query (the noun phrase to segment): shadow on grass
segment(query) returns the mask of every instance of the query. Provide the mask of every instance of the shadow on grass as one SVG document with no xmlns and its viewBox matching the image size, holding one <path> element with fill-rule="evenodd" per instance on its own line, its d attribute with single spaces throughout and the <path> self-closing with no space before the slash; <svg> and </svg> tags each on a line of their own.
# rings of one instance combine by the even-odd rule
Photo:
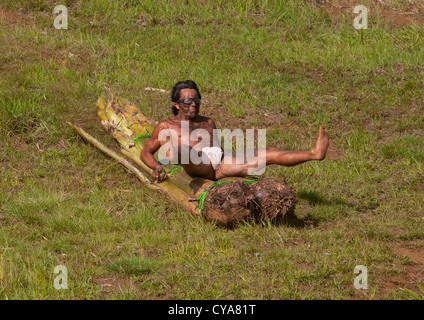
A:
<svg viewBox="0 0 424 320">
<path fill-rule="evenodd" d="M 312 190 L 300 190 L 297 194 L 297 199 L 307 201 L 310 205 L 315 206 L 341 206 L 352 209 L 360 210 L 356 205 L 350 202 L 340 199 L 325 199 L 319 192 Z M 305 217 L 300 218 L 294 215 L 285 218 L 282 222 L 287 225 L 299 228 L 303 228 L 309 226 L 316 227 L 322 220 L 317 217 L 312 217 L 309 215 Z"/>
<path fill-rule="evenodd" d="M 298 217 L 295 210 L 295 213 L 291 213 L 284 216 L 267 221 L 257 221 L 254 219 L 244 220 L 234 224 L 225 226 L 216 225 L 218 227 L 230 230 L 238 229 L 240 223 L 248 223 L 254 225 L 269 224 L 269 223 L 275 226 L 279 226 L 284 225 L 290 227 L 299 228 L 299 229 L 307 227 L 317 227 L 322 220 L 318 218 L 312 217 L 309 215 L 305 217 Z M 341 206 L 357 210 L 355 211 L 373 210 L 378 206 L 364 206 L 362 207 L 341 199 L 325 199 L 319 192 L 312 190 L 302 190 L 297 193 L 297 199 L 304 200 L 313 206 Z"/>
<path fill-rule="evenodd" d="M 219 228 L 230 230 L 234 230 L 238 228 L 243 224 L 248 224 L 252 226 L 264 226 L 269 225 L 278 226 L 285 225 L 283 226 L 293 227 L 301 229 L 307 226 L 312 226 L 314 227 L 318 225 L 318 220 L 309 218 L 311 217 L 301 218 L 297 217 L 293 212 L 282 217 L 275 218 L 270 220 L 257 220 L 253 219 L 243 220 L 228 226 L 215 225 Z"/>
<path fill-rule="evenodd" d="M 300 229 L 304 228 L 308 226 L 316 227 L 318 225 L 319 221 L 316 219 L 309 217 L 300 218 L 294 213 L 293 213 L 277 219 L 274 219 L 271 223 L 275 226 L 279 226 L 283 225 L 285 226 L 292 227 Z"/>
<path fill-rule="evenodd" d="M 345 201 L 341 199 L 334 199 L 330 200 L 324 199 L 324 198 L 319 192 L 311 190 L 302 190 L 297 193 L 297 198 L 300 199 L 308 201 L 310 205 L 342 205 L 351 208 L 356 208 L 356 206 L 352 203 Z"/>
<path fill-rule="evenodd" d="M 333 199 L 329 200 L 325 199 L 319 192 L 308 190 L 302 190 L 297 193 L 297 198 L 308 201 L 312 206 L 321 205 L 325 205 L 329 206 L 340 205 L 351 209 L 355 209 L 358 212 L 367 212 L 375 209 L 379 207 L 379 203 L 369 203 L 360 205 L 356 205 L 350 202 L 340 199 Z"/>
</svg>

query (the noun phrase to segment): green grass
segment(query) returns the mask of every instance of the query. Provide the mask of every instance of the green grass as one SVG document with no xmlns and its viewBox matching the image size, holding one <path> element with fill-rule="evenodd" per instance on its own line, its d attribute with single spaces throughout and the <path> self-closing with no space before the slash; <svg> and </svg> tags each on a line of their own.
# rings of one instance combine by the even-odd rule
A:
<svg viewBox="0 0 424 320">
<path fill-rule="evenodd" d="M 384 19 L 370 14 L 368 30 L 354 30 L 351 16 L 334 17 L 313 1 L 205 1 L 198 2 L 150 1 L 64 1 L 70 12 L 68 30 L 56 30 L 53 26 L 55 1 L 6 1 L 1 6 L 0 53 L 0 299 L 413 299 L 421 294 L 405 269 L 409 262 L 395 248 L 409 248 L 422 252 L 424 236 L 423 201 L 424 120 L 423 115 L 424 29 L 418 25 L 392 26 Z M 296 213 L 302 224 L 243 224 L 231 230 L 220 228 L 186 212 L 163 196 L 148 189 L 115 162 L 86 143 L 67 127 L 66 119 L 77 123 L 107 145 L 114 145 L 101 126 L 94 107 L 106 83 L 118 95 L 135 102 L 147 115 L 158 120 L 170 115 L 168 94 L 143 91 L 144 86 L 169 89 L 178 81 L 190 78 L 198 82 L 203 96 L 202 113 L 213 117 L 220 128 L 267 128 L 267 144 L 286 149 L 307 149 L 313 144 L 320 124 L 326 125 L 332 141 L 327 159 L 294 167 L 269 167 L 264 175 L 271 177 L 283 176 L 297 191 L 298 201 Z M 353 287 L 355 265 L 365 265 L 369 273 L 369 289 L 361 293 Z M 56 265 L 65 265 L 69 271 L 68 290 L 56 290 L 53 285 Z M 394 287 L 387 284 L 391 278 L 403 274 L 406 282 Z M 402 1 L 395 1 L 389 6 L 405 10 Z"/>
</svg>

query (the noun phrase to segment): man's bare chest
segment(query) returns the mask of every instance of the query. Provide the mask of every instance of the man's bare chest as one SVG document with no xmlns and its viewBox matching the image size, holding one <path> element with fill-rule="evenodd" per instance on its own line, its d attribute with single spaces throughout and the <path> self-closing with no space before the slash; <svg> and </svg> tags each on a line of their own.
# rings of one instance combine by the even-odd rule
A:
<svg viewBox="0 0 424 320">
<path fill-rule="evenodd" d="M 193 124 L 188 121 L 183 121 L 178 124 L 171 124 L 164 130 L 167 131 L 166 135 L 170 138 L 173 143 L 179 145 L 183 144 L 187 144 L 193 146 L 201 142 L 209 144 L 213 141 L 213 128 L 210 124 L 206 122 L 198 123 Z"/>
</svg>

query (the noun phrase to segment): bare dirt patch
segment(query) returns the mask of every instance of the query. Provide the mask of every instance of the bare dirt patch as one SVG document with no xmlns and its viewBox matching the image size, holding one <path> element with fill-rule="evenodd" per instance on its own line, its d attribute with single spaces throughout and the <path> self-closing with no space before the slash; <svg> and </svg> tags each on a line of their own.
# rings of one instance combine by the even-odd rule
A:
<svg viewBox="0 0 424 320">
<path fill-rule="evenodd" d="M 409 289 L 415 292 L 420 292 L 417 283 L 424 285 L 424 250 L 421 248 L 415 248 L 411 247 L 400 246 L 394 249 L 394 251 L 397 255 L 403 256 L 410 260 L 410 263 L 404 265 L 404 270 L 398 275 L 393 276 L 387 279 L 384 285 L 386 289 L 390 290 L 394 289 L 398 289 L 402 288 Z"/>
<path fill-rule="evenodd" d="M 27 15 L 23 13 L 8 10 L 0 7 L 0 20 L 1 24 L 8 25 L 22 25 L 22 24 L 26 25 L 30 23 L 30 17 Z"/>
<path fill-rule="evenodd" d="M 132 288 L 136 291 L 140 298 L 150 300 L 169 300 L 173 298 L 169 295 L 157 296 L 149 294 L 146 290 L 141 289 L 137 286 L 136 282 L 134 283 L 131 279 L 127 278 L 118 277 L 111 275 L 103 277 L 94 279 L 93 282 L 97 285 L 101 287 L 102 293 L 106 298 L 112 291 L 125 291 L 129 289 L 127 288 Z"/>
<path fill-rule="evenodd" d="M 343 0 L 335 1 L 324 0 L 318 1 L 318 5 L 322 6 L 334 19 L 334 23 L 342 15 L 346 16 L 353 21 L 353 20 L 358 14 L 352 13 L 355 6 L 363 4 L 368 10 L 368 18 L 372 21 L 375 17 L 379 17 L 393 27 L 403 27 L 412 24 L 424 25 L 424 3 L 410 0 L 401 2 L 390 0 L 382 0 L 368 1 L 363 3 L 359 1 L 351 0 Z"/>
<path fill-rule="evenodd" d="M 102 289 L 107 290 L 122 290 L 127 288 L 130 284 L 130 280 L 125 278 L 119 278 L 111 276 L 110 277 L 100 278 L 94 280 L 94 283 L 100 286 Z"/>
</svg>

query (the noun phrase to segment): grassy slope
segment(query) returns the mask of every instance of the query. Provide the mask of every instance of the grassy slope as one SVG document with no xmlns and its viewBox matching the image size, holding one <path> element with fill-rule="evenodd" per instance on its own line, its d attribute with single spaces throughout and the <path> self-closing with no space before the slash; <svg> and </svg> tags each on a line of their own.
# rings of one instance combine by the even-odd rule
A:
<svg viewBox="0 0 424 320">
<path fill-rule="evenodd" d="M 310 1 L 231 1 L 224 6 L 215 1 L 203 1 L 203 6 L 178 2 L 130 1 L 67 1 L 70 15 L 68 30 L 54 30 L 53 1 L 2 1 L 0 40 L 4 45 L 0 47 L 0 134 L 0 299 L 84 298 L 95 299 L 169 298 L 308 299 L 405 298 L 398 286 L 417 288 L 414 282 L 392 283 L 389 278 L 403 274 L 412 261 L 409 257 L 397 254 L 396 248 L 422 249 L 424 243 L 423 172 L 424 149 L 423 128 L 424 28 L 416 26 L 392 28 L 374 16 L 370 16 L 369 29 L 361 33 L 353 28 L 351 18 L 334 18 Z M 284 176 L 298 191 L 297 215 L 304 223 L 300 225 L 243 225 L 233 230 L 220 229 L 190 215 L 164 197 L 145 188 L 121 167 L 85 143 L 64 124 L 66 119 L 76 122 L 108 145 L 113 141 L 104 133 L 94 112 L 94 103 L 107 83 L 116 94 L 134 101 L 156 120 L 169 115 L 169 97 L 161 93 L 143 91 L 144 87 L 170 88 L 177 80 L 196 79 L 203 93 L 203 114 L 214 117 L 221 128 L 267 128 L 267 144 L 283 148 L 309 148 L 314 141 L 319 124 L 325 124 L 332 136 L 328 159 L 319 163 L 308 163 L 294 168 L 270 167 L 265 176 Z M 369 273 L 369 289 L 361 292 L 353 288 L 355 265 L 366 265 Z M 54 267 L 61 264 L 69 268 L 68 290 L 56 290 L 53 285 Z"/>
</svg>

